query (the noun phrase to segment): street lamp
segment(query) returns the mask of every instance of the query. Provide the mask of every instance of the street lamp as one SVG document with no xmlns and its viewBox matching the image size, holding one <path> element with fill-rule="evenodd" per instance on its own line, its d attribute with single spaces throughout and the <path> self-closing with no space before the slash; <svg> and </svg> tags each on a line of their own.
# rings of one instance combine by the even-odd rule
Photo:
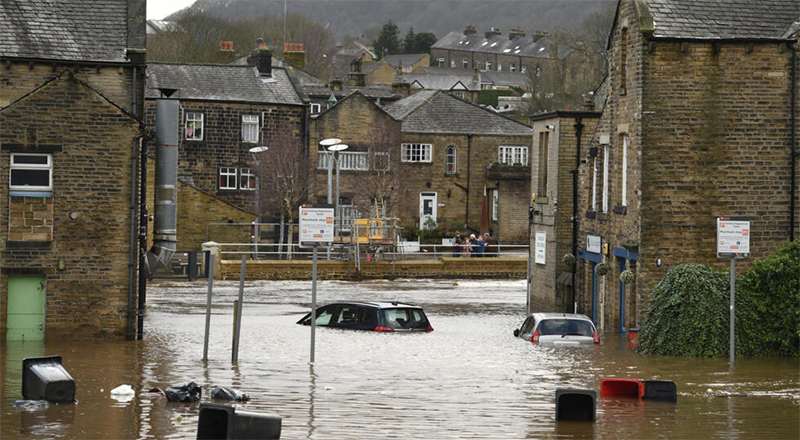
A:
<svg viewBox="0 0 800 440">
<path fill-rule="evenodd" d="M 339 204 L 339 193 L 340 171 L 340 158 L 338 154 L 339 151 L 343 151 L 349 148 L 349 146 L 345 144 L 336 144 L 328 147 L 328 150 L 332 152 L 336 168 L 336 179 L 335 210 L 334 237 L 338 237 L 341 220 L 341 216 Z"/>
<path fill-rule="evenodd" d="M 328 159 L 327 163 L 328 173 L 328 182 L 327 203 L 332 205 L 332 161 L 331 159 L 332 153 L 329 152 L 329 148 L 334 145 L 340 144 L 342 142 L 341 139 L 335 138 L 330 138 L 319 141 L 319 145 L 325 148 Z"/>
<path fill-rule="evenodd" d="M 257 146 L 249 149 L 248 151 L 253 155 L 253 159 L 256 166 L 257 175 L 256 173 L 255 192 L 256 196 L 255 205 L 256 217 L 253 230 L 254 234 L 254 242 L 255 258 L 258 259 L 258 244 L 260 236 L 260 213 L 261 215 L 260 206 L 260 180 L 261 176 L 260 163 L 257 154 L 262 153 L 268 150 L 268 147 L 264 146 Z"/>
</svg>

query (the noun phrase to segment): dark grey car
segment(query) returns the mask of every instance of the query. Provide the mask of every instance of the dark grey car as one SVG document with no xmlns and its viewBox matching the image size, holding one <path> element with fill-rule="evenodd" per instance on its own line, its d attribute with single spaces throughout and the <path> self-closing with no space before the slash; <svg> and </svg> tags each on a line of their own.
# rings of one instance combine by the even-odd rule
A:
<svg viewBox="0 0 800 440">
<path fill-rule="evenodd" d="M 315 326 L 322 326 L 346 329 L 365 330 L 383 332 L 429 332 L 433 330 L 422 308 L 418 306 L 396 302 L 382 303 L 339 302 L 326 305 L 318 308 L 315 322 Z M 296 323 L 304 325 L 311 325 L 311 313 L 308 313 Z"/>
</svg>

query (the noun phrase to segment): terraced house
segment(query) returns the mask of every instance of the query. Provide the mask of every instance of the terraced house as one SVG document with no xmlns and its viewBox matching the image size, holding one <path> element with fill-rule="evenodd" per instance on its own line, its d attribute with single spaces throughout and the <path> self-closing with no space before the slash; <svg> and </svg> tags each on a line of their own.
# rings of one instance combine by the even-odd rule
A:
<svg viewBox="0 0 800 440">
<path fill-rule="evenodd" d="M 0 1 L 0 177 L 0 294 L 0 336 L 5 340 L 37 341 L 46 338 L 133 337 L 137 332 L 137 310 L 139 306 L 139 211 L 139 152 L 146 133 L 142 123 L 145 62 L 145 0 L 103 2 L 84 0 Z"/>
<path fill-rule="evenodd" d="M 716 256 L 716 218 L 739 215 L 750 219 L 750 257 L 737 264 L 737 271 L 747 271 L 755 259 L 766 257 L 781 244 L 798 237 L 798 82 L 798 32 L 800 28 L 800 11 L 796 0 L 732 0 L 725 2 L 698 0 L 620 0 L 608 45 L 611 61 L 608 79 L 608 96 L 589 147 L 582 152 L 585 163 L 579 168 L 579 223 L 576 295 L 580 311 L 587 312 L 600 327 L 623 331 L 642 322 L 651 290 L 668 269 L 682 263 L 702 263 L 724 270 L 731 262 Z M 631 269 L 636 279 L 627 284 L 620 281 L 621 271 Z M 596 269 L 601 263 L 610 269 L 606 275 Z M 559 254 L 552 264 L 563 264 Z"/>
</svg>

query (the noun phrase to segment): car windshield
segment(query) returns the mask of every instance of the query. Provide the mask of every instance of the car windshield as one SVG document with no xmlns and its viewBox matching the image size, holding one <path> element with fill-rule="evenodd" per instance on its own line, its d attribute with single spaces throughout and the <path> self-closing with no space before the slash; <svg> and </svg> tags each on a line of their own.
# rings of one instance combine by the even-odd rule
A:
<svg viewBox="0 0 800 440">
<path fill-rule="evenodd" d="M 400 308 L 383 309 L 386 326 L 395 330 L 402 329 L 420 329 L 424 330 L 429 327 L 429 323 L 422 309 Z"/>
<path fill-rule="evenodd" d="M 591 322 L 583 320 L 571 319 L 548 319 L 541 321 L 538 327 L 539 334 L 543 336 L 552 335 L 568 335 L 593 336 L 594 330 Z"/>
</svg>

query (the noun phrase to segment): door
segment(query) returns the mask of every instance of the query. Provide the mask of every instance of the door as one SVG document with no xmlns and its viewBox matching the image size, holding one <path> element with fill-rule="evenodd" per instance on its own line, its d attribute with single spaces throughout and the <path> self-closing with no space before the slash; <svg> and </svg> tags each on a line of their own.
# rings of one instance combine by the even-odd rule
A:
<svg viewBox="0 0 800 440">
<path fill-rule="evenodd" d="M 437 193 L 433 192 L 422 192 L 420 195 L 420 229 L 435 229 L 437 226 Z"/>
<path fill-rule="evenodd" d="M 6 339 L 10 341 L 40 341 L 44 339 L 46 284 L 46 278 L 40 275 L 9 276 L 8 293 L 7 325 L 8 329 Z"/>
</svg>

